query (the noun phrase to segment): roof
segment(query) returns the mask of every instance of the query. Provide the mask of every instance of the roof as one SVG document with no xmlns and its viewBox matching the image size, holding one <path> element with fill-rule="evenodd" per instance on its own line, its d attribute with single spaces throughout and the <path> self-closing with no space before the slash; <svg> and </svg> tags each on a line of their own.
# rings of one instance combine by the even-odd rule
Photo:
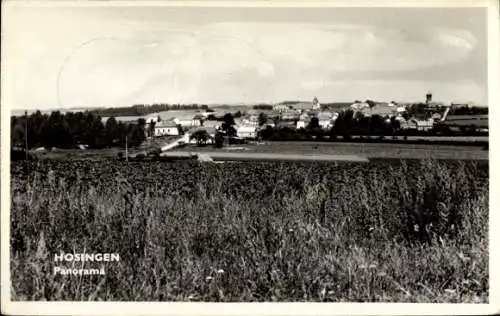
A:
<svg viewBox="0 0 500 316">
<path fill-rule="evenodd" d="M 252 132 L 256 131 L 257 128 L 254 126 L 247 126 L 241 125 L 243 126 L 239 126 L 236 128 L 237 132 Z"/>
<path fill-rule="evenodd" d="M 209 127 L 201 126 L 202 127 L 197 127 L 189 130 L 189 133 L 194 133 L 198 131 L 204 130 L 208 132 L 207 133 L 211 135 L 212 134 L 216 134 L 217 130 L 213 127 Z"/>
<path fill-rule="evenodd" d="M 369 108 L 369 107 L 368 103 L 364 102 L 360 102 L 362 103 L 354 103 L 350 105 L 351 108 L 356 109 Z"/>
<path fill-rule="evenodd" d="M 173 127 L 177 127 L 177 124 L 173 121 L 169 120 L 167 121 L 160 121 L 156 123 L 155 128 L 162 128 Z"/>
<path fill-rule="evenodd" d="M 375 114 L 384 115 L 393 113 L 397 111 L 397 107 L 385 105 L 386 106 L 375 106 L 372 108 L 365 108 L 361 110 L 363 113 L 367 113 L 373 115 Z"/>
<path fill-rule="evenodd" d="M 333 114 L 329 112 L 321 112 L 317 114 L 317 118 L 320 120 L 330 120 L 332 118 Z"/>
</svg>

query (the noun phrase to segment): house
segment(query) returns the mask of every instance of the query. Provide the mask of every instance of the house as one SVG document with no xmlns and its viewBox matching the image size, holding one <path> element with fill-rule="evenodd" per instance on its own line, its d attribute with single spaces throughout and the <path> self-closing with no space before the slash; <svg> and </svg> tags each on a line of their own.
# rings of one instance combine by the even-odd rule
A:
<svg viewBox="0 0 500 316">
<path fill-rule="evenodd" d="M 398 107 L 392 105 L 388 103 L 379 103 L 374 106 L 374 107 L 370 108 L 370 107 L 360 109 L 359 111 L 368 116 L 374 115 L 387 116 L 395 116 L 398 112 Z"/>
<path fill-rule="evenodd" d="M 328 129 L 332 127 L 333 125 L 333 113 L 327 112 L 321 112 L 317 114 L 318 122 L 321 128 L 326 129 Z"/>
<path fill-rule="evenodd" d="M 367 108 L 369 108 L 369 104 L 365 102 L 360 102 L 358 103 L 354 103 L 350 105 L 350 108 L 353 110 L 361 110 Z"/>
<path fill-rule="evenodd" d="M 223 122 L 219 121 L 214 121 L 206 120 L 208 121 L 203 121 L 203 125 L 201 126 L 208 128 L 213 128 L 217 129 L 220 128 Z"/>
<path fill-rule="evenodd" d="M 245 126 L 244 125 L 236 127 L 237 136 L 243 138 L 256 138 L 257 136 L 257 127 L 255 126 Z"/>
<path fill-rule="evenodd" d="M 292 110 L 291 106 L 284 104 L 278 104 L 273 106 L 273 111 L 277 113 L 284 113 L 289 111 Z"/>
<path fill-rule="evenodd" d="M 241 120 L 238 120 L 239 124 L 238 125 L 248 126 L 257 127 L 259 124 L 257 115 L 250 115 L 252 116 L 242 118 Z M 236 124 L 236 119 L 235 122 Z"/>
<path fill-rule="evenodd" d="M 301 120 L 297 121 L 296 128 L 298 129 L 302 128 L 306 128 L 306 127 L 309 123 L 310 122 L 310 118 L 308 116 L 308 118 Z"/>
<path fill-rule="evenodd" d="M 201 126 L 201 119 L 199 115 L 193 117 L 191 116 L 177 117 L 172 120 L 177 124 L 182 126 L 183 127 L 188 127 L 186 128 Z"/>
<path fill-rule="evenodd" d="M 310 115 L 309 114 L 305 112 L 306 113 L 302 113 L 299 117 L 299 120 L 304 121 L 308 120 L 310 119 Z"/>
<path fill-rule="evenodd" d="M 283 114 L 281 117 L 282 120 L 289 120 L 287 121 L 294 120 L 298 120 L 300 116 L 300 114 L 295 112 L 296 113 L 290 112 Z"/>
<path fill-rule="evenodd" d="M 169 135 L 170 136 L 175 136 L 180 135 L 178 126 L 177 125 L 174 121 L 159 121 L 161 122 L 157 122 L 154 128 L 154 136 L 156 137 Z"/>
</svg>

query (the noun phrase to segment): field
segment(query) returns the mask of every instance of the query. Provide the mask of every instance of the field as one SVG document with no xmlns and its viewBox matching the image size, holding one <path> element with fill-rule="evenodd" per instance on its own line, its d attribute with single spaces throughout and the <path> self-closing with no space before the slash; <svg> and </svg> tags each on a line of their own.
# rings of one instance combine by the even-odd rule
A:
<svg viewBox="0 0 500 316">
<path fill-rule="evenodd" d="M 204 301 L 227 301 L 440 302 L 488 302 L 488 162 L 462 161 L 383 161 L 362 164 L 348 163 L 262 162 L 221 164 L 140 162 L 44 160 L 30 163 L 16 162 L 11 164 L 11 288 L 13 300 Z M 121 261 L 105 263 L 106 276 L 53 276 L 55 253 L 119 252 Z"/>
<path fill-rule="evenodd" d="M 189 146 L 184 148 L 174 149 L 179 151 L 200 152 L 236 152 L 259 153 L 266 153 L 316 155 L 320 154 L 329 155 L 356 155 L 367 158 L 414 159 L 427 159 L 431 157 L 435 159 L 466 160 L 488 160 L 489 151 L 484 149 L 484 146 L 462 145 L 463 146 L 451 145 L 418 144 L 380 143 L 314 142 L 279 141 L 275 142 L 269 141 L 262 144 L 250 144 L 229 146 L 216 150 L 211 146 L 203 147 Z"/>
</svg>

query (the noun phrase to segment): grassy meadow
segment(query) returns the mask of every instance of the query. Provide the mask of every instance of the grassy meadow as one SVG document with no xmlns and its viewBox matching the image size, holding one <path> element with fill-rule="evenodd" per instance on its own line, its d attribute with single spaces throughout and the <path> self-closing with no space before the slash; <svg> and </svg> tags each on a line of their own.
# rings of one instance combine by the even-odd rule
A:
<svg viewBox="0 0 500 316">
<path fill-rule="evenodd" d="M 431 160 L 384 162 L 366 164 L 340 163 L 270 162 L 207 164 L 195 162 L 162 163 L 158 162 L 70 161 L 45 160 L 36 162 L 13 162 L 11 166 L 11 292 L 13 300 L 142 301 L 286 302 L 291 301 L 328 302 L 455 302 L 481 303 L 488 301 L 488 164 L 471 161 L 446 162 Z M 121 261 L 105 263 L 106 275 L 82 276 L 53 275 L 54 254 L 79 252 L 119 252 Z M 86 266 L 99 267 L 100 263 L 85 262 Z"/>
</svg>

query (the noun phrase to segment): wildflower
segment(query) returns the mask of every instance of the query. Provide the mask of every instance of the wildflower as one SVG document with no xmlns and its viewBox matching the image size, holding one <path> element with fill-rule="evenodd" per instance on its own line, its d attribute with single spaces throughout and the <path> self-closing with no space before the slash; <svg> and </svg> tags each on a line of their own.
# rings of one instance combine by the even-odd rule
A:
<svg viewBox="0 0 500 316">
<path fill-rule="evenodd" d="M 206 279 L 206 281 L 209 281 L 213 279 L 213 277 L 209 276 L 207 276 Z"/>
<path fill-rule="evenodd" d="M 220 274 L 224 273 L 224 270 L 222 269 L 220 269 L 216 271 L 218 272 L 216 273 Z"/>
<path fill-rule="evenodd" d="M 445 289 L 445 292 L 452 294 L 454 294 L 456 291 L 457 290 L 451 289 Z"/>
<path fill-rule="evenodd" d="M 369 227 L 369 232 L 373 231 L 374 229 L 374 227 Z"/>
<path fill-rule="evenodd" d="M 295 231 L 291 228 L 287 231 L 291 232 Z"/>
<path fill-rule="evenodd" d="M 332 290 L 330 290 L 326 293 L 329 295 L 333 295 L 334 293 L 334 291 Z"/>
<path fill-rule="evenodd" d="M 459 252 L 458 254 L 459 258 L 463 261 L 469 261 L 472 259 L 469 257 L 464 255 L 463 252 Z"/>
<path fill-rule="evenodd" d="M 419 230 L 419 226 L 420 225 L 416 224 L 413 226 L 414 232 L 418 232 Z"/>
</svg>

